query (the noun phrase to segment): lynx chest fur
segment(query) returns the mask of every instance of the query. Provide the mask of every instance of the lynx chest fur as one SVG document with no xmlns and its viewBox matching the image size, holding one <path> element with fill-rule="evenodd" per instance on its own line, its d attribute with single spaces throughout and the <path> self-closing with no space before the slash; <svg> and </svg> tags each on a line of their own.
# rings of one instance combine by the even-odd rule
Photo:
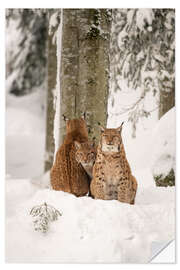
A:
<svg viewBox="0 0 180 270">
<path fill-rule="evenodd" d="M 97 156 L 95 164 L 93 170 L 93 178 L 91 184 L 91 192 L 94 197 L 98 199 L 113 200 L 113 199 L 128 203 L 133 204 L 134 202 L 137 186 L 136 179 L 132 176 L 130 167 L 126 157 L 124 148 L 121 136 L 121 132 L 122 126 L 117 129 L 102 129 L 100 142 L 97 151 Z"/>
<path fill-rule="evenodd" d="M 66 135 L 63 143 L 59 149 L 56 154 L 56 158 L 50 174 L 52 189 L 59 190 L 71 193 L 77 196 L 82 196 L 86 195 L 89 191 L 89 178 L 87 174 L 80 164 L 79 164 L 75 158 L 75 154 L 76 150 L 74 141 L 81 143 L 88 142 L 88 134 L 85 121 L 83 118 L 78 119 L 68 120 L 66 123 Z"/>
</svg>

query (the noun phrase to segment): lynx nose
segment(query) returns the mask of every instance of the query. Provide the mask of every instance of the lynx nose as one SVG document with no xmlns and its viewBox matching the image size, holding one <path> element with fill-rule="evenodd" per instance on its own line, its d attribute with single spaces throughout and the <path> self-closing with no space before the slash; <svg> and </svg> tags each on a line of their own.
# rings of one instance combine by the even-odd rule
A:
<svg viewBox="0 0 180 270">
<path fill-rule="evenodd" d="M 111 141 L 106 144 L 108 145 L 113 145 L 113 142 Z"/>
</svg>

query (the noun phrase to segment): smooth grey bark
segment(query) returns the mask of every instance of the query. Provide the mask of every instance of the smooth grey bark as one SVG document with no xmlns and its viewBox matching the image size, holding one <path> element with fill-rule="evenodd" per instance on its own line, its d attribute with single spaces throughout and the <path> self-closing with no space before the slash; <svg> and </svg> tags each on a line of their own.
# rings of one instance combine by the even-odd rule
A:
<svg viewBox="0 0 180 270">
<path fill-rule="evenodd" d="M 175 91 L 174 89 L 169 92 L 164 91 L 160 91 L 160 95 L 159 108 L 159 119 L 167 112 L 173 107 L 175 106 Z"/>
<path fill-rule="evenodd" d="M 86 112 L 86 119 L 89 129 L 89 138 L 92 139 L 94 137 L 99 138 L 99 133 L 98 122 L 99 122 L 106 127 L 107 113 L 107 103 L 109 83 L 109 58 L 110 36 L 111 20 L 109 11 L 105 9 L 63 9 L 63 16 L 62 41 L 60 82 L 61 88 L 60 115 L 63 116 L 63 113 L 68 119 L 77 118 L 81 116 L 83 112 Z M 65 133 L 65 123 L 61 118 L 60 125 L 60 144 L 62 143 Z"/>
<path fill-rule="evenodd" d="M 56 86 L 56 81 L 57 63 L 56 50 L 57 50 L 55 42 L 53 42 L 53 38 L 54 32 L 48 34 L 48 84 L 47 103 L 46 124 L 46 146 L 45 165 L 45 171 L 47 171 L 52 167 L 54 154 L 54 147 L 55 149 L 54 140 L 54 134 L 53 136 L 54 128 L 54 119 L 55 115 L 54 100 L 54 93 Z"/>
</svg>

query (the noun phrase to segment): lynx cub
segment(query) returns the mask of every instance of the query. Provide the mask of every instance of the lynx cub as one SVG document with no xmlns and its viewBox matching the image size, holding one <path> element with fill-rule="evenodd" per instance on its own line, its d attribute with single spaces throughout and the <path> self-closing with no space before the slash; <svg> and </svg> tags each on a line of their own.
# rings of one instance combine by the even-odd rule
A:
<svg viewBox="0 0 180 270">
<path fill-rule="evenodd" d="M 125 203 L 134 204 L 135 197 L 137 188 L 137 182 L 135 178 L 131 173 L 131 170 L 128 161 L 127 161 L 121 135 L 122 128 L 123 122 L 120 127 L 116 129 L 105 129 L 101 126 L 101 136 L 99 144 L 97 150 L 97 155 L 94 167 L 93 168 L 93 177 L 90 188 L 92 196 L 97 199 L 111 200 L 115 199 Z"/>
<path fill-rule="evenodd" d="M 75 148 L 74 141 L 81 143 L 88 142 L 88 134 L 85 120 L 81 117 L 80 119 L 66 120 L 66 135 L 63 143 L 57 152 L 55 162 L 51 170 L 50 174 L 52 189 L 59 190 L 71 193 L 77 196 L 82 196 L 86 195 L 89 191 L 89 180 L 88 176 L 80 164 L 76 161 L 75 157 L 75 153 L 76 149 Z"/>
<path fill-rule="evenodd" d="M 76 141 L 74 142 L 75 144 L 76 150 L 75 154 L 75 158 L 78 163 L 80 163 L 87 173 L 89 176 L 91 180 L 92 178 L 92 174 L 93 166 L 95 162 L 96 154 L 96 149 L 93 142 L 92 143 L 90 142 L 80 143 Z"/>
</svg>

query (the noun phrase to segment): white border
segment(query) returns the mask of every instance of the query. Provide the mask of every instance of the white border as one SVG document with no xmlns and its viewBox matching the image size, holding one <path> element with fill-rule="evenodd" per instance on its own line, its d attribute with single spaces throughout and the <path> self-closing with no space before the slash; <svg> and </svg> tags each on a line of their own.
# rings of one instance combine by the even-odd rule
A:
<svg viewBox="0 0 180 270">
<path fill-rule="evenodd" d="M 164 8 L 176 8 L 176 62 L 176 101 L 177 123 L 177 139 L 180 138 L 179 127 L 180 127 L 179 120 L 179 101 L 180 97 L 179 92 L 179 63 L 179 40 L 178 27 L 180 27 L 180 22 L 179 1 L 155 0 L 148 1 L 142 0 L 140 1 L 134 0 L 119 1 L 121 0 L 97 1 L 92 0 L 90 1 L 58 1 L 46 1 L 42 0 L 20 1 L 16 0 L 12 1 L 7 0 L 0 4 L 0 25 L 1 29 L 0 34 L 0 105 L 0 122 L 1 126 L 0 147 L 1 151 L 0 158 L 0 179 L 1 183 L 0 190 L 0 228 L 0 259 L 1 267 L 5 268 L 9 268 L 11 267 L 20 269 L 23 268 L 30 269 L 35 266 L 41 269 L 49 269 L 50 265 L 48 264 L 5 264 L 4 261 L 4 208 L 4 188 L 5 151 L 4 121 L 5 115 L 5 85 L 4 81 L 5 75 L 5 47 L 4 32 L 5 22 L 4 20 L 5 8 L 95 8 L 99 7 L 104 8 Z M 107 264 L 86 265 L 82 264 L 59 264 L 52 264 L 51 267 L 65 269 L 77 269 L 79 270 L 83 268 L 89 269 L 100 268 L 104 270 L 109 269 L 140 269 L 144 269 L 144 267 L 152 267 L 155 269 L 169 269 L 169 267 L 175 268 L 179 268 L 178 264 L 160 264 L 156 265 L 152 264 L 145 264 L 141 265 L 135 264 L 130 265 L 126 264 L 111 265 Z M 178 230 L 179 224 L 179 199 L 178 192 L 179 186 L 178 182 L 179 178 L 179 171 L 178 167 L 179 159 L 179 140 L 177 140 L 176 148 L 177 150 L 177 161 L 176 190 L 177 194 L 176 199 L 177 212 L 176 219 L 176 227 Z M 178 254 L 179 238 L 179 233 L 176 231 L 176 255 Z M 178 255 L 176 261 L 179 261 Z"/>
<path fill-rule="evenodd" d="M 102 8 L 155 8 L 172 8 L 177 7 L 179 1 L 174 0 L 168 1 L 170 0 L 153 0 L 149 1 L 141 0 L 128 0 L 124 1 L 118 0 L 108 0 L 99 1 L 95 0 L 87 1 L 82 0 L 80 1 L 76 0 L 76 1 L 69 0 L 63 1 L 56 0 L 52 1 L 36 0 L 27 1 L 19 0 L 14 1 L 10 0 L 7 0 L 2 3 L 1 2 L 2 8 Z"/>
</svg>

